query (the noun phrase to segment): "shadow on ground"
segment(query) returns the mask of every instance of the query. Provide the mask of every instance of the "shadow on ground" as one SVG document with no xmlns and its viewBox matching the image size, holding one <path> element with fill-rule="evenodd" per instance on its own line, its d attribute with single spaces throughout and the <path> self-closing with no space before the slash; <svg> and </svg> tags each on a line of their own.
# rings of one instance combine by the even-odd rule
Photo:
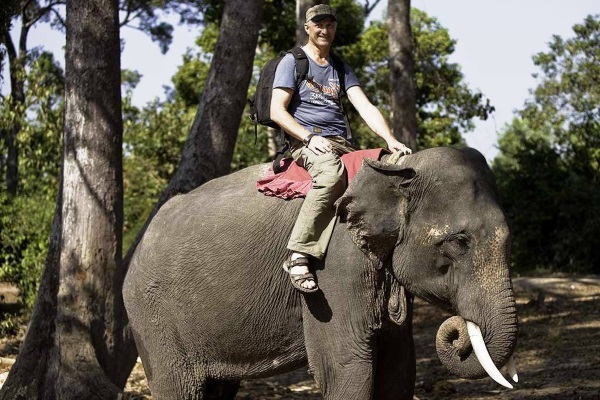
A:
<svg viewBox="0 0 600 400">
<path fill-rule="evenodd" d="M 586 277 L 556 277 L 552 278 L 515 278 L 514 282 L 520 323 L 516 356 L 520 381 L 513 390 L 504 389 L 489 378 L 473 381 L 459 379 L 448 373 L 438 360 L 435 349 L 435 337 L 438 327 L 449 315 L 422 301 L 415 301 L 414 331 L 417 359 L 417 377 L 415 398 L 422 400 L 461 399 L 475 400 L 492 399 L 514 400 L 521 399 L 570 399 L 595 400 L 600 399 L 600 279 Z M 321 394 L 305 368 L 294 372 L 265 379 L 243 382 L 236 399 L 240 400 L 307 399 L 321 399 Z M 151 399 L 141 365 L 138 365 L 131 376 L 127 390 L 127 399 Z"/>
</svg>

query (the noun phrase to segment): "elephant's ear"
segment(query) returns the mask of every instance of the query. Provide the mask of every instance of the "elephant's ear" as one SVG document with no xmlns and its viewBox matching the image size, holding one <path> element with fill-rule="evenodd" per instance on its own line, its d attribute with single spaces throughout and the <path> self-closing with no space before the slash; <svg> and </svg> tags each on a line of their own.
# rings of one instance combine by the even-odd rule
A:
<svg viewBox="0 0 600 400">
<path fill-rule="evenodd" d="M 408 186 L 415 176 L 415 171 L 411 168 L 402 167 L 394 164 L 389 164 L 369 159 L 364 159 L 360 170 L 356 175 L 343 196 L 336 202 L 337 214 L 345 218 L 352 239 L 359 248 L 366 254 L 376 267 L 380 268 L 391 255 L 395 246 L 402 240 L 402 233 L 406 224 L 408 200 Z"/>
</svg>

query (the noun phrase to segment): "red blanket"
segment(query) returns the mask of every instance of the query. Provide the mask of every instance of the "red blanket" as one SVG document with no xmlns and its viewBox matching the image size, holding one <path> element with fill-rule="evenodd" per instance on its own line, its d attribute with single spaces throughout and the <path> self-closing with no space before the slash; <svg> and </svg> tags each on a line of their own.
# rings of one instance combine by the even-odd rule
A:
<svg viewBox="0 0 600 400">
<path fill-rule="evenodd" d="M 261 192 L 268 196 L 273 196 L 285 199 L 292 199 L 305 196 L 312 187 L 312 179 L 306 170 L 297 164 L 290 158 L 287 158 L 281 161 L 283 169 L 279 174 L 274 174 L 271 166 L 264 177 L 257 182 L 257 189 Z M 348 184 L 358 171 L 362 164 L 362 159 L 366 157 L 378 160 L 384 150 L 380 148 L 377 149 L 359 150 L 351 153 L 345 154 L 341 157 L 347 174 Z"/>
</svg>

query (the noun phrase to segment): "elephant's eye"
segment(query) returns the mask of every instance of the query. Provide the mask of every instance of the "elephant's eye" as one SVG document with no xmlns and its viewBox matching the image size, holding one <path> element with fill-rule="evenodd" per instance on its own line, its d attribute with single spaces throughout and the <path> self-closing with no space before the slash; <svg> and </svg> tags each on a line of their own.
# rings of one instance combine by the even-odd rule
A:
<svg viewBox="0 0 600 400">
<path fill-rule="evenodd" d="M 439 264 L 437 267 L 437 268 L 440 274 L 445 275 L 447 274 L 452 264 L 450 261 L 443 258 L 444 261 L 437 264 Z"/>
<path fill-rule="evenodd" d="M 467 234 L 463 232 L 452 234 L 445 238 L 445 249 L 449 252 L 451 256 L 458 256 L 463 255 L 469 251 L 470 245 L 470 238 Z"/>
</svg>

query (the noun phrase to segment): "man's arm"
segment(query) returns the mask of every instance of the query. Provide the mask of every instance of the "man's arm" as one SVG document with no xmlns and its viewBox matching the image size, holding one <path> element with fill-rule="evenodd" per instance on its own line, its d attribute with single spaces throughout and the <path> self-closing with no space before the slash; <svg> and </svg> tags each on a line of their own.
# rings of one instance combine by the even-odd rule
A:
<svg viewBox="0 0 600 400">
<path fill-rule="evenodd" d="M 394 137 L 386 121 L 381 113 L 368 99 L 360 86 L 352 86 L 347 90 L 347 94 L 350 101 L 359 113 L 362 118 L 373 132 L 386 141 L 387 144 L 390 151 L 394 152 L 401 152 L 409 155 L 412 151 Z"/>
<path fill-rule="evenodd" d="M 308 137 L 311 133 L 297 122 L 288 111 L 287 108 L 293 96 L 293 90 L 286 88 L 274 88 L 271 101 L 270 112 L 271 119 L 290 135 L 301 141 Z M 331 151 L 331 146 L 328 140 L 320 136 L 313 136 L 310 141 L 307 147 L 317 154 L 326 153 Z"/>
</svg>

